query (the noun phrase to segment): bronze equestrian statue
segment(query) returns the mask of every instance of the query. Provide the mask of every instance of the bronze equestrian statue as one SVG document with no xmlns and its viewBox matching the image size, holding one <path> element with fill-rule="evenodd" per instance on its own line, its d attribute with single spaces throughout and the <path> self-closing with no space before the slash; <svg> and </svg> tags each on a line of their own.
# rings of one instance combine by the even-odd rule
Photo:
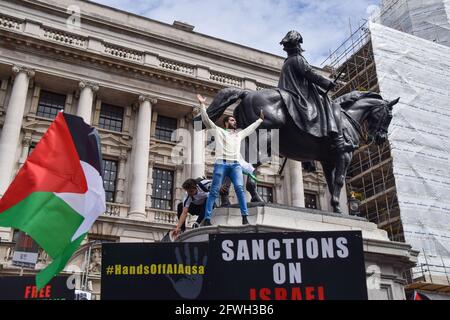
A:
<svg viewBox="0 0 450 320">
<path fill-rule="evenodd" d="M 257 129 L 279 129 L 279 156 L 305 162 L 317 160 L 321 162 L 331 196 L 331 204 L 335 213 L 341 213 L 339 202 L 340 193 L 345 181 L 345 177 L 354 152 L 358 147 L 363 134 L 361 127 L 367 120 L 369 137 L 377 144 L 383 144 L 387 138 L 388 127 L 392 118 L 392 108 L 400 100 L 386 101 L 378 94 L 373 92 L 354 91 L 331 101 L 327 93 L 337 84 L 317 73 L 308 63 L 302 55 L 303 50 L 301 46 L 303 39 L 297 31 L 290 31 L 280 43 L 288 55 L 282 69 L 278 88 L 251 91 L 234 88 L 227 88 L 220 91 L 215 97 L 207 111 L 210 118 L 215 122 L 231 104 L 241 100 L 233 112 L 239 127 L 245 128 L 256 120 L 262 110 L 265 115 L 264 123 Z M 252 202 L 262 202 L 256 190 L 256 185 L 251 179 L 247 179 L 247 189 L 252 196 Z M 258 145 L 270 145 L 271 141 L 246 146 L 256 153 Z M 266 160 L 258 157 L 257 167 Z M 266 135 L 266 139 L 270 140 L 270 135 Z"/>
</svg>

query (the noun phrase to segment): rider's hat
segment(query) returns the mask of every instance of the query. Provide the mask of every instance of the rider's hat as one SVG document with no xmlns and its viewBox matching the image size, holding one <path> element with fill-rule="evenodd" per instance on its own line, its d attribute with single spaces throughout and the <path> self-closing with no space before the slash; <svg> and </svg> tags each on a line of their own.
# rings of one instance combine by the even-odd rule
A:
<svg viewBox="0 0 450 320">
<path fill-rule="evenodd" d="M 284 48 L 283 47 L 284 50 L 289 52 L 294 49 L 294 50 L 298 50 L 299 48 L 302 53 L 304 51 L 301 46 L 300 44 L 303 43 L 303 38 L 299 31 L 291 30 L 284 37 L 281 41 L 280 43 Z"/>
<path fill-rule="evenodd" d="M 301 35 L 298 31 L 294 30 L 290 30 L 286 35 L 281 41 L 280 44 L 284 46 L 293 47 L 303 43 L 303 39 Z"/>
</svg>

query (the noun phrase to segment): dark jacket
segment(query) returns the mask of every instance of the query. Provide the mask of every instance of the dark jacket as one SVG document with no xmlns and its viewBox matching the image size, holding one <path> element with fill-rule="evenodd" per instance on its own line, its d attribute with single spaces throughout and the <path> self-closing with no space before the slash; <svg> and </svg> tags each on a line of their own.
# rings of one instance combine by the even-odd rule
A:
<svg viewBox="0 0 450 320">
<path fill-rule="evenodd" d="M 331 132 L 337 132 L 337 128 L 332 109 L 332 104 L 328 96 L 324 94 L 331 85 L 332 81 L 316 73 L 299 51 L 290 54 L 284 63 L 279 81 L 278 87 L 290 114 L 297 126 L 302 130 L 314 136 L 319 137 L 327 136 Z"/>
</svg>

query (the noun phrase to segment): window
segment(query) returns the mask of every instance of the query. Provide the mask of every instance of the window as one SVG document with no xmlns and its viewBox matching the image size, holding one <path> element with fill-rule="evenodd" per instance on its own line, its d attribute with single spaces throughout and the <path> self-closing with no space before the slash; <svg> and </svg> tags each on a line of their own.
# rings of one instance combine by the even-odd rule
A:
<svg viewBox="0 0 450 320">
<path fill-rule="evenodd" d="M 177 119 L 173 118 L 170 118 L 158 115 L 157 119 L 155 135 L 155 138 L 160 140 L 167 141 L 171 141 L 171 137 L 173 132 L 177 129 Z"/>
<path fill-rule="evenodd" d="M 36 115 L 42 117 L 48 118 L 50 119 L 54 119 L 59 111 L 64 110 L 65 102 L 67 96 L 59 94 L 41 90 L 38 107 Z"/>
<path fill-rule="evenodd" d="M 25 232 L 15 229 L 13 235 L 13 242 L 15 242 L 14 251 L 12 258 L 12 265 L 26 268 L 35 269 L 35 265 L 38 259 L 40 248 L 38 244 L 28 235 Z"/>
<path fill-rule="evenodd" d="M 102 103 L 101 108 L 99 122 L 99 127 L 103 129 L 115 131 L 122 132 L 122 128 L 123 120 L 124 108 L 106 104 Z"/>
<path fill-rule="evenodd" d="M 103 160 L 103 179 L 106 198 L 106 202 L 114 202 L 114 198 L 116 189 L 117 171 L 117 163 L 116 161 L 108 160 Z"/>
<path fill-rule="evenodd" d="M 30 252 L 38 251 L 38 246 L 36 242 L 28 235 L 24 232 L 17 229 L 14 229 L 13 236 L 13 241 L 16 245 L 16 249 L 19 251 Z"/>
<path fill-rule="evenodd" d="M 155 208 L 165 210 L 172 210 L 173 188 L 173 177 L 174 173 L 171 171 L 155 168 L 153 170 L 153 186 L 152 203 L 152 207 Z"/>
<path fill-rule="evenodd" d="M 317 200 L 317 195 L 312 193 L 305 193 L 305 207 L 308 208 L 314 209 L 318 209 Z"/>
<path fill-rule="evenodd" d="M 260 186 L 258 184 L 257 189 L 258 193 L 264 201 L 264 202 L 269 203 L 273 203 L 273 189 L 272 187 Z"/>
</svg>

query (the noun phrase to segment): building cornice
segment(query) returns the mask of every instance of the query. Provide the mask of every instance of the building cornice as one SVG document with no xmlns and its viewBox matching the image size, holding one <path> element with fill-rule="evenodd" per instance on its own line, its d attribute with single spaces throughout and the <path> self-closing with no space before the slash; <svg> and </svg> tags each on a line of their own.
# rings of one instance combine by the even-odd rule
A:
<svg viewBox="0 0 450 320">
<path fill-rule="evenodd" d="M 91 52 L 84 55 L 80 52 L 72 49 L 66 51 L 62 48 L 58 48 L 53 45 L 38 44 L 34 43 L 32 38 L 28 41 L 22 38 L 9 36 L 6 40 L 10 42 L 15 42 L 24 46 L 28 50 L 32 47 L 42 51 L 45 56 L 48 56 L 49 52 L 54 52 L 61 56 L 60 60 L 69 63 L 73 63 L 73 59 L 84 63 L 88 62 L 98 64 L 98 67 L 108 68 L 113 68 L 119 71 L 128 73 L 145 81 L 151 80 L 160 82 L 169 81 L 176 84 L 207 93 L 213 94 L 224 87 L 217 84 L 194 78 L 189 79 L 179 75 L 169 73 L 163 70 L 156 70 L 150 67 L 144 66 L 135 66 L 127 65 L 126 62 L 118 62 L 109 60 L 105 60 L 91 55 Z M 73 74 L 52 67 L 47 64 L 41 65 L 30 65 L 37 72 L 58 76 L 75 81 L 79 81 L 81 75 L 73 73 Z M 125 90 L 131 93 L 138 95 L 146 89 L 129 85 L 125 83 L 118 85 L 106 79 L 94 79 L 99 83 L 101 87 L 119 90 Z M 167 92 L 164 95 L 153 92 L 155 98 L 184 105 L 192 105 L 193 101 L 179 98 L 179 96 L 170 96 Z M 21 63 L 20 59 L 0 57 L 0 63 L 12 65 Z M 1 35 L 3 30 L 0 30 Z"/>
<path fill-rule="evenodd" d="M 24 26 L 7 28 L 0 28 L 0 35 L 4 35 L 6 41 L 13 42 L 24 46 L 28 51 L 30 47 L 35 49 L 42 50 L 47 54 L 50 51 L 60 55 L 62 59 L 70 57 L 82 61 L 88 61 L 109 67 L 113 67 L 121 71 L 126 71 L 132 73 L 138 73 L 152 77 L 156 79 L 161 79 L 174 82 L 180 85 L 194 86 L 197 89 L 202 89 L 206 91 L 216 92 L 222 88 L 230 86 L 240 87 L 245 90 L 244 82 L 245 78 L 225 74 L 219 71 L 213 71 L 208 67 L 204 67 L 197 65 L 192 67 L 194 72 L 184 72 L 186 64 L 168 59 L 158 57 L 160 64 L 156 65 L 153 63 L 146 63 L 145 57 L 143 61 L 132 61 L 123 56 L 115 51 L 115 55 L 106 53 L 108 46 L 104 46 L 104 52 L 90 50 L 89 45 L 79 43 L 80 37 L 72 39 L 73 33 L 68 33 L 54 29 L 47 28 L 42 25 L 38 27 L 46 30 L 44 33 L 37 30 L 35 35 L 23 32 Z M 254 80 L 257 90 L 272 87 L 268 84 L 261 84 Z M 25 19 L 21 22 L 16 19 L 16 22 L 26 24 Z M 198 71 L 203 71 L 207 70 L 206 76 Z M 54 35 L 48 35 L 53 31 Z M 85 41 L 90 41 L 88 37 Z M 57 39 L 52 41 L 53 38 Z"/>
</svg>

